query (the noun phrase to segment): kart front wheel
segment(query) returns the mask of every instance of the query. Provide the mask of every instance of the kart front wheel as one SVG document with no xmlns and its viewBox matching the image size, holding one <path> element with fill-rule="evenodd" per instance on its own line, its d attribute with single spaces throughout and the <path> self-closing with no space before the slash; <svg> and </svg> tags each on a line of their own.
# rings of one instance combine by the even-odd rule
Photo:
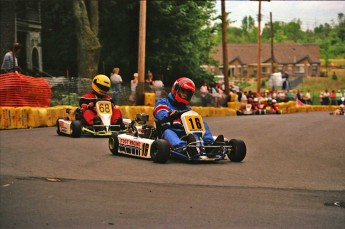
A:
<svg viewBox="0 0 345 229">
<path fill-rule="evenodd" d="M 70 125 L 71 131 L 71 136 L 74 138 L 80 138 L 82 130 L 82 126 L 80 121 L 79 120 L 75 120 L 71 122 L 71 127 Z"/>
<path fill-rule="evenodd" d="M 227 154 L 229 159 L 234 162 L 240 162 L 245 158 L 246 154 L 246 147 L 245 143 L 241 140 L 237 139 L 231 139 L 229 142 L 229 144 L 231 147 L 228 152 Z"/>
<path fill-rule="evenodd" d="M 114 155 L 118 155 L 118 149 L 119 145 L 118 134 L 115 132 L 113 132 L 111 136 L 110 135 L 108 143 L 109 149 L 112 153 Z"/>
<path fill-rule="evenodd" d="M 160 139 L 153 141 L 151 148 L 150 155 L 152 159 L 155 163 L 166 163 L 170 156 L 170 148 L 168 144 L 165 140 L 161 139 Z"/>
</svg>

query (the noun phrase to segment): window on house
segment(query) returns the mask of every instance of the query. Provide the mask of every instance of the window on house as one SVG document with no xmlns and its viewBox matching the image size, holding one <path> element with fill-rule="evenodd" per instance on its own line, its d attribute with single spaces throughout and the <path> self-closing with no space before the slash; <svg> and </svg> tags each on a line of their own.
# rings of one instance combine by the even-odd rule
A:
<svg viewBox="0 0 345 229">
<path fill-rule="evenodd" d="M 296 73 L 304 73 L 305 71 L 305 70 L 304 66 L 296 66 Z"/>
</svg>

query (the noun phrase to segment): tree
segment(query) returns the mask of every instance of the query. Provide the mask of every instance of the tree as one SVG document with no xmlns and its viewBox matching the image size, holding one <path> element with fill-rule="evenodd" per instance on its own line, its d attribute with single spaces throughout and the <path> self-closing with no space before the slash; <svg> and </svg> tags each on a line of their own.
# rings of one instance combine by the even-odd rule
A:
<svg viewBox="0 0 345 229">
<path fill-rule="evenodd" d="M 75 21 L 75 29 L 77 40 L 77 53 L 78 71 L 79 77 L 86 78 L 91 78 L 98 74 L 98 66 L 101 48 L 101 46 L 97 36 L 98 30 L 98 0 L 92 0 L 88 1 L 89 5 L 89 13 L 86 9 L 86 6 L 84 0 L 73 0 L 73 13 Z"/>
</svg>

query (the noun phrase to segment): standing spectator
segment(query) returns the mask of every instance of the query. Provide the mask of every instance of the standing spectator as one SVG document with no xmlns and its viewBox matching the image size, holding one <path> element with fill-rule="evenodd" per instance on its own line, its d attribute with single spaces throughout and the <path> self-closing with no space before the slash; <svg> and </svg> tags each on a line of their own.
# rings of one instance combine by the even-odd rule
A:
<svg viewBox="0 0 345 229">
<path fill-rule="evenodd" d="M 122 77 L 119 75 L 120 69 L 121 68 L 115 67 L 112 72 L 110 77 L 112 90 L 113 90 L 113 95 L 115 104 L 119 104 L 121 93 L 121 91 Z"/>
<path fill-rule="evenodd" d="M 327 89 L 326 89 L 323 94 L 323 105 L 329 105 L 330 103 L 330 94 Z"/>
<path fill-rule="evenodd" d="M 337 105 L 336 96 L 336 94 L 334 90 L 332 90 L 330 96 L 331 101 L 331 105 Z"/>
<path fill-rule="evenodd" d="M 3 60 L 1 67 L 1 73 L 3 73 L 21 71 L 20 66 L 19 68 L 18 61 L 17 56 L 18 56 L 22 48 L 22 45 L 19 43 L 14 43 L 13 45 L 8 52 L 4 55 Z"/>
<path fill-rule="evenodd" d="M 155 92 L 155 87 L 153 79 L 153 75 L 152 72 L 148 71 L 148 72 L 145 79 L 145 91 L 154 92 Z"/>
<path fill-rule="evenodd" d="M 129 101 L 131 102 L 133 106 L 136 104 L 136 90 L 138 82 L 138 73 L 134 73 L 133 78 L 131 81 L 131 93 L 129 97 Z"/>
<path fill-rule="evenodd" d="M 153 81 L 153 83 L 155 91 L 156 97 L 156 101 L 164 96 L 165 98 L 165 93 L 164 84 L 162 80 L 161 81 L 161 77 L 162 76 L 158 75 L 157 79 Z"/>
<path fill-rule="evenodd" d="M 199 90 L 201 98 L 202 106 L 205 107 L 207 106 L 207 101 L 208 89 L 207 82 L 204 82 L 202 86 L 201 86 Z"/>
<path fill-rule="evenodd" d="M 213 104 L 214 106 L 218 106 L 219 102 L 219 98 L 220 96 L 216 87 L 216 83 L 212 83 L 211 88 L 211 95 L 213 99 Z"/>
<path fill-rule="evenodd" d="M 242 94 L 240 102 L 246 104 L 247 102 L 247 93 L 245 90 Z"/>
<path fill-rule="evenodd" d="M 338 90 L 336 94 L 337 105 L 340 105 L 341 103 L 341 99 L 343 96 L 341 92 L 341 90 Z"/>
<path fill-rule="evenodd" d="M 241 102 L 243 94 L 242 90 L 243 91 L 241 88 L 237 93 L 237 98 L 238 102 Z"/>
</svg>

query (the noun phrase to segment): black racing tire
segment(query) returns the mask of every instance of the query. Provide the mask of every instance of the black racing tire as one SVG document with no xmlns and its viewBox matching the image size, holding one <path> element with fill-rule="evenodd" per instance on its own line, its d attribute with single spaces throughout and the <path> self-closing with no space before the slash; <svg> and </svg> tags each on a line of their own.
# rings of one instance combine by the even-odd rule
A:
<svg viewBox="0 0 345 229">
<path fill-rule="evenodd" d="M 59 117 L 56 122 L 56 131 L 58 135 L 63 135 L 63 134 L 60 129 L 59 122 L 60 119 L 64 119 L 61 117 Z"/>
<path fill-rule="evenodd" d="M 168 144 L 165 140 L 161 139 L 157 139 L 152 143 L 150 153 L 151 159 L 156 163 L 166 163 L 167 161 L 170 157 L 170 148 Z"/>
<path fill-rule="evenodd" d="M 245 143 L 241 140 L 237 139 L 232 139 L 229 141 L 229 145 L 232 147 L 230 148 L 227 154 L 230 161 L 235 162 L 240 162 L 245 158 L 246 154 L 246 147 Z"/>
<path fill-rule="evenodd" d="M 110 135 L 108 143 L 109 149 L 113 155 L 119 155 L 118 150 L 119 145 L 118 134 L 115 132 L 113 132 L 111 136 Z"/>
<path fill-rule="evenodd" d="M 71 134 L 72 138 L 79 138 L 81 137 L 82 127 L 81 122 L 79 120 L 75 120 L 71 122 Z"/>
</svg>

